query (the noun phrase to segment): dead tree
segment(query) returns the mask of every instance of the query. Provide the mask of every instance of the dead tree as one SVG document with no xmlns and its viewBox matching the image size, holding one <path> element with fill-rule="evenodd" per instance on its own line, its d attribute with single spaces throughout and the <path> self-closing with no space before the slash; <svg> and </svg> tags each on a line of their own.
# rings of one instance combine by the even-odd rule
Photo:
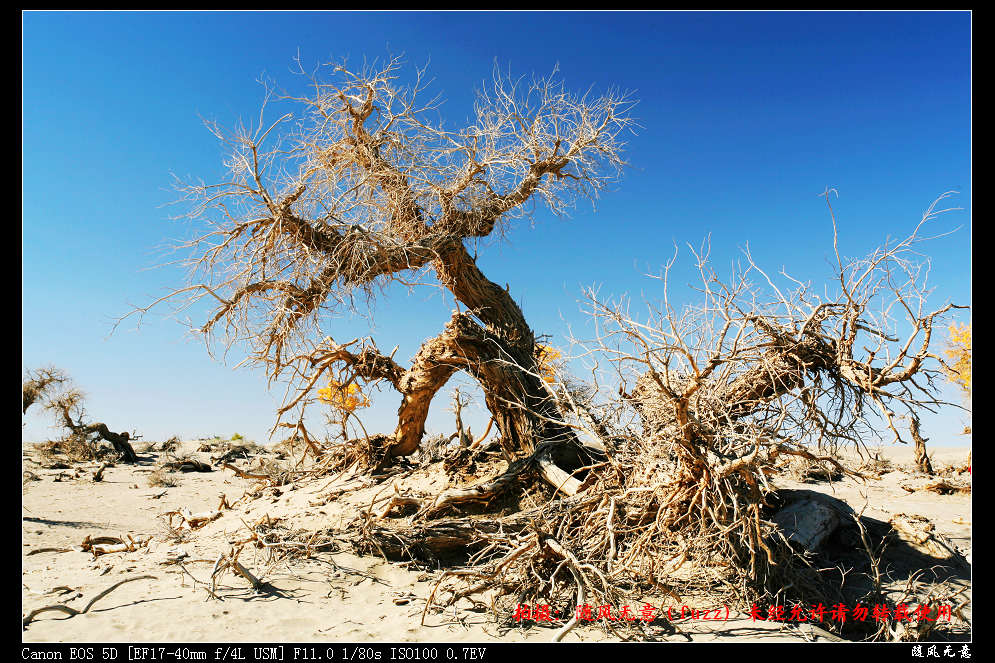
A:
<svg viewBox="0 0 995 663">
<path fill-rule="evenodd" d="M 702 302 L 677 312 L 666 295 L 659 306 L 650 305 L 648 318 L 636 319 L 625 300 L 605 301 L 589 291 L 590 313 L 599 324 L 599 336 L 590 348 L 608 356 L 618 372 L 623 398 L 634 408 L 642 428 L 627 447 L 642 458 L 637 484 L 661 486 L 661 495 L 647 494 L 647 508 L 655 510 L 666 504 L 666 516 L 655 520 L 658 533 L 693 525 L 705 532 L 737 533 L 741 545 L 725 551 L 730 557 L 747 553 L 751 569 L 757 564 L 756 552 L 765 551 L 768 562 L 774 562 L 769 541 L 762 536 L 761 514 L 779 458 L 790 455 L 827 461 L 843 469 L 833 458 L 842 444 L 864 449 L 866 436 L 889 433 L 894 442 L 907 443 L 899 430 L 907 420 L 920 464 L 929 462 L 918 426 L 921 413 L 956 404 L 941 402 L 936 381 L 943 377 L 942 360 L 931 347 L 933 328 L 950 309 L 963 307 L 948 303 L 934 310 L 926 309 L 926 264 L 916 259 L 923 226 L 940 212 L 935 206 L 946 194 L 931 205 L 909 238 L 883 246 L 864 259 L 844 261 L 837 252 L 833 287 L 816 289 L 783 273 L 774 280 L 746 255 L 748 266 L 729 280 L 721 280 L 708 264 L 708 244 L 693 252 L 700 272 Z M 660 276 L 666 290 L 673 259 Z"/>
<path fill-rule="evenodd" d="M 289 112 L 273 123 L 227 133 L 212 123 L 209 128 L 231 149 L 228 178 L 221 183 L 181 187 L 194 205 L 190 216 L 209 225 L 209 231 L 187 245 L 195 275 L 191 284 L 168 297 L 182 306 L 206 299 L 215 305 L 199 332 L 223 336 L 227 344 L 246 339 L 252 344 L 251 360 L 264 367 L 271 381 L 286 378 L 290 386 L 281 416 L 312 401 L 314 388 L 330 370 L 348 367 L 354 379 L 386 382 L 401 394 L 396 430 L 382 439 L 381 461 L 414 453 L 422 439 L 429 404 L 454 373 L 465 370 L 479 382 L 500 434 L 500 444 L 509 462 L 529 457 L 545 442 L 549 456 L 570 457 L 575 434 L 563 424 L 538 371 L 536 336 L 508 288 L 489 280 L 476 265 L 476 244 L 484 238 L 503 235 L 540 203 L 560 214 L 578 199 L 594 199 L 622 170 L 622 134 L 633 126 L 628 95 L 610 92 L 604 96 L 570 94 L 554 77 L 515 81 L 495 70 L 490 90 L 478 94 L 475 123 L 456 131 L 446 130 L 435 117 L 437 99 L 424 100 L 424 71 L 417 71 L 410 86 L 399 83 L 400 63 L 394 59 L 382 67 L 354 72 L 340 65 L 305 73 L 309 91 L 300 95 L 278 94 L 268 87 L 267 100 L 295 107 L 294 123 Z M 425 341 L 407 368 L 379 351 L 373 341 L 341 344 L 321 332 L 324 315 L 370 297 L 393 280 L 408 283 L 422 278 L 449 291 L 466 310 L 455 311 L 439 335 Z M 563 481 L 548 462 L 544 463 L 548 480 Z"/>
<path fill-rule="evenodd" d="M 36 402 L 43 401 L 51 391 L 68 382 L 69 378 L 64 370 L 54 367 L 45 367 L 40 369 L 27 371 L 22 381 L 22 414 L 26 413 L 27 409 Z"/>
<path fill-rule="evenodd" d="M 920 412 L 941 406 L 935 380 L 943 374 L 930 346 L 933 327 L 955 304 L 926 309 L 925 267 L 914 260 L 922 226 L 938 212 L 932 206 L 909 238 L 880 248 L 864 260 L 838 260 L 834 283 L 820 289 L 790 278 L 772 279 L 747 255 L 748 268 L 722 281 L 709 267 L 707 249 L 694 252 L 701 275 L 701 301 L 677 311 L 666 294 L 672 261 L 663 271 L 664 301 L 639 320 L 625 300 L 606 301 L 589 291 L 590 313 L 599 328 L 583 354 L 616 368 L 591 386 L 557 382 L 548 390 L 559 405 L 561 420 L 601 442 L 605 456 L 590 467 L 574 494 L 499 517 L 439 517 L 442 506 L 478 488 L 451 488 L 423 508 L 419 517 L 390 526 L 382 516 L 362 532 L 369 549 L 396 559 L 427 551 L 439 557 L 470 554 L 468 565 L 443 573 L 425 608 L 487 591 L 527 604 L 614 605 L 639 597 L 680 598 L 679 593 L 731 591 L 742 608 L 756 601 L 777 604 L 853 603 L 864 598 L 864 587 L 835 572 L 833 560 L 810 561 L 821 539 L 785 527 L 805 505 L 779 515 L 771 479 L 782 470 L 781 460 L 796 455 L 853 474 L 834 457 L 842 444 L 863 445 L 865 435 L 890 433 L 898 440 L 901 416 L 917 425 Z M 853 519 L 866 547 L 881 546 L 888 529 L 868 533 L 869 523 L 820 508 L 823 529 Z M 881 637 L 852 622 L 846 626 L 856 637 Z M 881 560 L 870 553 L 868 572 Z M 577 622 L 573 619 L 556 636 L 557 640 Z M 496 481 L 512 480 L 512 467 Z"/>
<path fill-rule="evenodd" d="M 104 440 L 111 443 L 123 462 L 130 463 L 137 463 L 139 459 L 130 442 L 132 436 L 127 432 L 116 433 L 110 430 L 105 423 L 97 422 L 87 422 L 83 401 L 83 393 L 76 388 L 69 388 L 47 400 L 45 406 L 65 428 L 70 436 L 80 443 L 92 449 L 96 440 Z"/>
</svg>

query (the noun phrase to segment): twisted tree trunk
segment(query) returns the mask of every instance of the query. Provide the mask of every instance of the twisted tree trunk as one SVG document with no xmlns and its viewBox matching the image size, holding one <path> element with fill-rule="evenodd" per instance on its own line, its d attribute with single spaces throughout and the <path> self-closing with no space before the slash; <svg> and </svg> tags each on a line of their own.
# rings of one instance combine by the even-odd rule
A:
<svg viewBox="0 0 995 663">
<path fill-rule="evenodd" d="M 485 403 L 499 430 L 501 447 L 509 462 L 532 455 L 540 441 L 552 442 L 551 454 L 569 463 L 580 458 L 576 435 L 561 422 L 562 418 L 540 375 L 534 334 L 510 293 L 485 277 L 460 241 L 437 259 L 434 265 L 440 280 L 469 311 L 454 313 L 441 334 L 424 342 L 406 371 L 391 359 L 370 349 L 355 355 L 339 347 L 323 357 L 327 360 L 345 361 L 366 379 L 386 379 L 402 394 L 393 441 L 387 452 L 390 457 L 408 456 L 417 450 L 425 432 L 425 423 L 432 400 L 455 372 L 465 370 L 478 381 L 484 393 Z"/>
<path fill-rule="evenodd" d="M 96 434 L 98 438 L 110 442 L 116 451 L 121 455 L 123 462 L 134 464 L 138 462 L 138 457 L 130 442 L 130 436 L 129 432 L 116 433 L 112 431 L 102 422 L 87 424 L 83 423 L 82 416 L 78 422 L 73 420 L 70 411 L 70 405 L 66 403 L 59 403 L 58 408 L 65 427 L 85 440 L 90 436 Z"/>
<path fill-rule="evenodd" d="M 207 294 L 221 302 L 201 329 L 206 335 L 223 321 L 227 330 L 241 329 L 260 342 L 256 360 L 267 365 L 272 378 L 303 360 L 319 366 L 314 380 L 333 360 L 353 365 L 360 377 L 388 380 L 403 395 L 392 442 L 376 451 L 389 458 L 411 454 L 418 448 L 431 401 L 455 371 L 467 371 L 480 383 L 509 461 L 530 457 L 544 441 L 556 447 L 543 457 L 563 462 L 583 456 L 539 373 L 535 335 L 508 291 L 482 275 L 463 243 L 491 235 L 498 223 L 528 213 L 520 209 L 531 200 L 543 200 L 555 211 L 579 197 L 595 199 L 602 186 L 624 165 L 617 136 L 630 125 L 627 96 L 609 95 L 592 100 L 563 93 L 551 80 L 536 81 L 531 90 L 540 104 L 522 118 L 513 84 L 497 77 L 494 100 L 482 99 L 479 122 L 465 136 L 437 127 L 420 116 L 413 98 L 420 86 L 409 91 L 393 88 L 395 61 L 373 77 L 336 68 L 336 81 L 301 99 L 307 119 L 293 133 L 294 151 L 259 152 L 263 137 L 238 136 L 235 144 L 254 155 L 217 193 L 196 184 L 190 190 L 204 195 L 209 209 L 229 197 L 251 201 L 251 214 L 227 220 L 193 244 L 204 251 L 196 261 L 209 266 L 232 259 L 236 276 L 219 284 L 196 284 L 169 295 L 193 291 L 195 299 Z M 333 293 L 332 307 L 349 298 L 356 287 L 367 292 L 402 273 L 432 267 L 438 279 L 468 311 L 454 315 L 440 335 L 425 342 L 407 370 L 375 351 L 354 354 L 332 342 L 316 351 L 305 339 L 319 328 L 319 313 Z M 281 162 L 292 152 L 297 174 L 285 179 L 269 161 Z M 257 329 L 249 309 L 262 303 L 265 325 Z M 305 388 L 280 414 L 302 401 Z M 218 232 L 226 241 L 214 246 Z"/>
</svg>

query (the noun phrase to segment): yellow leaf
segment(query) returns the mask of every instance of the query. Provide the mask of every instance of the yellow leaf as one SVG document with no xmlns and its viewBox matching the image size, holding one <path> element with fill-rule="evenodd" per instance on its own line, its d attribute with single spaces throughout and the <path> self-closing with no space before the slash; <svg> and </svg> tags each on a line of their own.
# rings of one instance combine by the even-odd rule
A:
<svg viewBox="0 0 995 663">
<path fill-rule="evenodd" d="M 552 383 L 555 381 L 555 374 L 556 368 L 552 363 L 562 357 L 562 352 L 551 346 L 537 344 L 538 352 L 537 362 L 540 375 L 545 382 Z"/>
<path fill-rule="evenodd" d="M 318 398 L 340 412 L 351 413 L 360 408 L 369 407 L 370 401 L 354 381 L 345 386 L 334 380 L 330 380 L 328 387 L 317 389 Z"/>
<path fill-rule="evenodd" d="M 965 395 L 970 396 L 972 388 L 972 370 L 971 325 L 950 325 L 948 329 L 950 335 L 944 353 L 947 357 L 949 367 L 946 371 L 948 380 L 961 388 Z"/>
</svg>

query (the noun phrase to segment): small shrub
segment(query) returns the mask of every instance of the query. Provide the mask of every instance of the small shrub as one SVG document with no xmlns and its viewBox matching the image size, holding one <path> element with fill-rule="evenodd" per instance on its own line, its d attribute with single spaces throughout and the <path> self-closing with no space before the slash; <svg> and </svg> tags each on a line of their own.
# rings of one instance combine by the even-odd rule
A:
<svg viewBox="0 0 995 663">
<path fill-rule="evenodd" d="M 174 476 L 164 467 L 159 467 L 148 476 L 148 485 L 151 487 L 174 487 L 178 485 L 178 482 Z"/>
</svg>

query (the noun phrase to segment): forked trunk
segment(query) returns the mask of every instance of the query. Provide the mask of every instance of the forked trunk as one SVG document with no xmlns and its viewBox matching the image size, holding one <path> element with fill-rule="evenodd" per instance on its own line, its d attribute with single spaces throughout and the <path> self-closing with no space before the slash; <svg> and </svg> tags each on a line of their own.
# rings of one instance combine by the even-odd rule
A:
<svg viewBox="0 0 995 663">
<path fill-rule="evenodd" d="M 442 334 L 425 342 L 415 357 L 411 368 L 398 379 L 396 385 L 403 396 L 390 456 L 409 455 L 416 450 L 424 434 L 424 426 L 431 400 L 457 370 L 465 370 L 478 381 L 485 395 L 485 403 L 499 429 L 501 446 L 509 462 L 532 454 L 540 440 L 567 443 L 577 440 L 571 430 L 559 422 L 561 418 L 540 377 L 534 335 L 509 291 L 486 279 L 461 243 L 438 258 L 435 265 L 440 280 L 469 311 L 465 313 L 455 312 Z"/>
</svg>

